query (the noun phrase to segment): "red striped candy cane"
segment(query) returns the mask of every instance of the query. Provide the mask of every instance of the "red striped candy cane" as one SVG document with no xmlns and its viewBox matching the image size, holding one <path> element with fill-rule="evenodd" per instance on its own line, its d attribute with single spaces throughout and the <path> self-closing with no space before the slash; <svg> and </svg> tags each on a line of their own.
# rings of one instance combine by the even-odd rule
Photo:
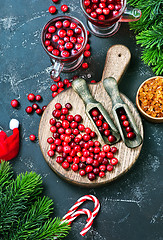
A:
<svg viewBox="0 0 163 240">
<path fill-rule="evenodd" d="M 87 200 L 89 200 L 93 201 L 95 205 L 94 207 L 93 214 L 93 218 L 95 218 L 96 217 L 98 213 L 100 208 L 100 204 L 98 199 L 95 196 L 91 195 L 86 195 L 84 196 L 77 200 L 78 201 L 74 204 L 63 218 L 63 219 L 67 219 L 69 215 L 70 217 L 74 211 L 75 212 L 80 205 Z"/>
<path fill-rule="evenodd" d="M 82 197 L 74 204 L 63 218 L 62 222 L 68 221 L 69 225 L 70 224 L 80 215 L 83 214 L 87 214 L 88 217 L 87 222 L 87 223 L 83 229 L 80 233 L 83 237 L 86 234 L 91 227 L 93 223 L 94 218 L 96 217 L 98 213 L 100 208 L 100 204 L 98 199 L 95 196 L 91 195 L 86 195 Z M 94 208 L 93 212 L 87 209 L 83 209 L 77 210 L 77 209 L 84 201 L 89 200 L 93 201 L 95 205 Z"/>
</svg>

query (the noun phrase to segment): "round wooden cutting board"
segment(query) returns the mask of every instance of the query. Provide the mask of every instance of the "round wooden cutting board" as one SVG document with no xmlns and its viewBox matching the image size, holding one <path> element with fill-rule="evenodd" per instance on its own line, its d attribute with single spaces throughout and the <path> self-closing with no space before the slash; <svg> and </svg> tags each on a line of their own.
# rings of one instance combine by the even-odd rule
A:
<svg viewBox="0 0 163 240">
<path fill-rule="evenodd" d="M 73 172 L 71 169 L 67 170 L 63 169 L 61 165 L 56 162 L 57 154 L 52 158 L 47 155 L 47 150 L 48 152 L 50 146 L 47 142 L 47 138 L 52 136 L 52 133 L 50 131 L 50 127 L 49 120 L 53 117 L 52 114 L 54 107 L 55 103 L 59 102 L 64 106 L 67 102 L 71 103 L 73 107 L 69 114 L 73 114 L 71 115 L 80 114 L 83 118 L 83 123 L 85 127 L 90 127 L 94 132 L 95 130 L 92 124 L 85 113 L 85 107 L 83 102 L 74 90 L 71 88 L 67 90 L 62 92 L 53 99 L 49 104 L 43 114 L 40 122 L 39 131 L 39 142 L 41 150 L 46 161 L 51 168 L 56 173 L 65 180 L 78 185 L 88 187 L 94 187 L 98 186 L 103 185 L 116 179 L 130 169 L 136 161 L 140 153 L 142 145 L 138 147 L 133 149 L 129 148 L 124 144 L 122 140 L 114 145 L 118 148 L 117 153 L 113 155 L 120 160 L 112 172 L 106 172 L 106 176 L 103 178 L 97 177 L 95 181 L 91 181 L 85 176 L 80 176 L 78 172 Z M 131 57 L 130 53 L 128 49 L 122 45 L 115 45 L 109 49 L 107 54 L 105 66 L 102 79 L 103 80 L 105 77 L 114 76 L 118 82 L 128 65 Z M 114 121 L 111 111 L 112 105 L 111 100 L 107 93 L 103 87 L 102 81 L 99 83 L 94 85 L 89 85 L 90 91 L 95 99 L 100 102 L 108 112 L 113 120 Z M 143 139 L 143 128 L 141 119 L 137 111 L 132 103 L 125 95 L 121 94 L 121 96 L 124 101 L 129 107 L 135 119 L 137 125 Z M 104 145 L 100 137 L 96 138 Z M 117 65 L 117 60 L 119 62 Z"/>
</svg>

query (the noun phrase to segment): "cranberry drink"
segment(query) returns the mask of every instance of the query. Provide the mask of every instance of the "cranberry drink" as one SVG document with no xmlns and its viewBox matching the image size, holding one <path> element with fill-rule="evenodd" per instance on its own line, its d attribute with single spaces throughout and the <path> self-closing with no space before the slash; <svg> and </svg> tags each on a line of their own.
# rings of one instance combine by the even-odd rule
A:
<svg viewBox="0 0 163 240">
<path fill-rule="evenodd" d="M 76 60 L 83 52 L 87 42 L 87 34 L 84 26 L 77 19 L 65 16 L 63 17 L 58 17 L 53 19 L 44 27 L 42 35 L 42 41 L 44 48 L 49 55 L 53 58 L 56 58 L 62 61 L 71 61 L 69 62 Z"/>
<path fill-rule="evenodd" d="M 113 25 L 114 23 L 118 21 L 118 20 L 121 16 L 124 10 L 124 5 L 123 0 L 83 0 L 82 4 L 85 11 L 89 20 L 90 21 L 94 24 L 98 26 L 104 27 Z"/>
</svg>

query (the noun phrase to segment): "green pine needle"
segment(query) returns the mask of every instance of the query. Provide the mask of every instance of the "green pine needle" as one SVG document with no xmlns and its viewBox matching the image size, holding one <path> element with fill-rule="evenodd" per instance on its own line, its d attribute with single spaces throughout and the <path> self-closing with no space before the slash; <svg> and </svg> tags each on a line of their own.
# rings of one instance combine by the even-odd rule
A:
<svg viewBox="0 0 163 240">
<path fill-rule="evenodd" d="M 7 162 L 6 163 L 3 161 L 1 162 L 0 173 L 0 185 L 2 190 L 5 191 L 5 188 L 10 184 L 12 180 L 11 180 L 13 176 L 13 172 L 12 172 L 10 164 Z"/>
<path fill-rule="evenodd" d="M 147 1 L 141 0 L 128 0 L 129 3 L 133 6 L 140 9 L 142 12 L 142 16 L 139 21 L 130 23 L 130 28 L 135 31 L 136 34 L 137 32 L 136 41 L 137 39 L 137 44 L 140 44 L 143 49 L 142 54 L 142 59 L 144 63 L 152 67 L 153 71 L 158 75 L 161 75 L 163 72 L 163 51 L 162 53 L 163 45 L 163 21 L 162 23 L 163 15 L 163 0 L 145 0 Z"/>
<path fill-rule="evenodd" d="M 49 218 L 51 213 L 53 212 L 53 204 L 52 200 L 47 197 L 40 197 L 43 189 L 42 186 L 42 181 L 40 175 L 33 172 L 18 175 L 14 181 L 13 176 L 12 170 L 10 164 L 6 162 L 2 162 L 0 170 L 0 233 L 0 239 L 11 240 L 32 240 L 55 239 L 59 239 L 67 235 L 69 231 L 70 227 L 67 223 L 61 224 L 60 218 L 51 219 Z"/>
</svg>

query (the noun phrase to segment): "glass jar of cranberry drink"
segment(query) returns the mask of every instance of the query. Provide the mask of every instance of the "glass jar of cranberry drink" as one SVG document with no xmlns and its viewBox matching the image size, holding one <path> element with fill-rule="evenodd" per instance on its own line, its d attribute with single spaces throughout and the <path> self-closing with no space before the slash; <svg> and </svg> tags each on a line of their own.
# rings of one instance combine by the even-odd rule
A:
<svg viewBox="0 0 163 240">
<path fill-rule="evenodd" d="M 76 18 L 68 16 L 60 16 L 55 18 L 54 18 L 47 23 L 43 28 L 42 32 L 41 37 L 42 44 L 44 49 L 49 56 L 52 64 L 51 71 L 51 77 L 54 78 L 58 77 L 61 71 L 66 72 L 70 72 L 75 70 L 81 66 L 83 59 L 83 53 L 87 43 L 87 32 L 85 27 L 81 21 Z"/>
<path fill-rule="evenodd" d="M 99 37 L 108 37 L 116 33 L 118 30 L 120 26 L 120 22 L 127 22 L 136 21 L 140 19 L 141 15 L 141 11 L 138 9 L 134 9 L 130 7 L 126 7 L 126 0 L 80 0 L 81 2 L 81 7 L 87 19 L 87 23 L 90 30 L 93 34 Z"/>
</svg>

